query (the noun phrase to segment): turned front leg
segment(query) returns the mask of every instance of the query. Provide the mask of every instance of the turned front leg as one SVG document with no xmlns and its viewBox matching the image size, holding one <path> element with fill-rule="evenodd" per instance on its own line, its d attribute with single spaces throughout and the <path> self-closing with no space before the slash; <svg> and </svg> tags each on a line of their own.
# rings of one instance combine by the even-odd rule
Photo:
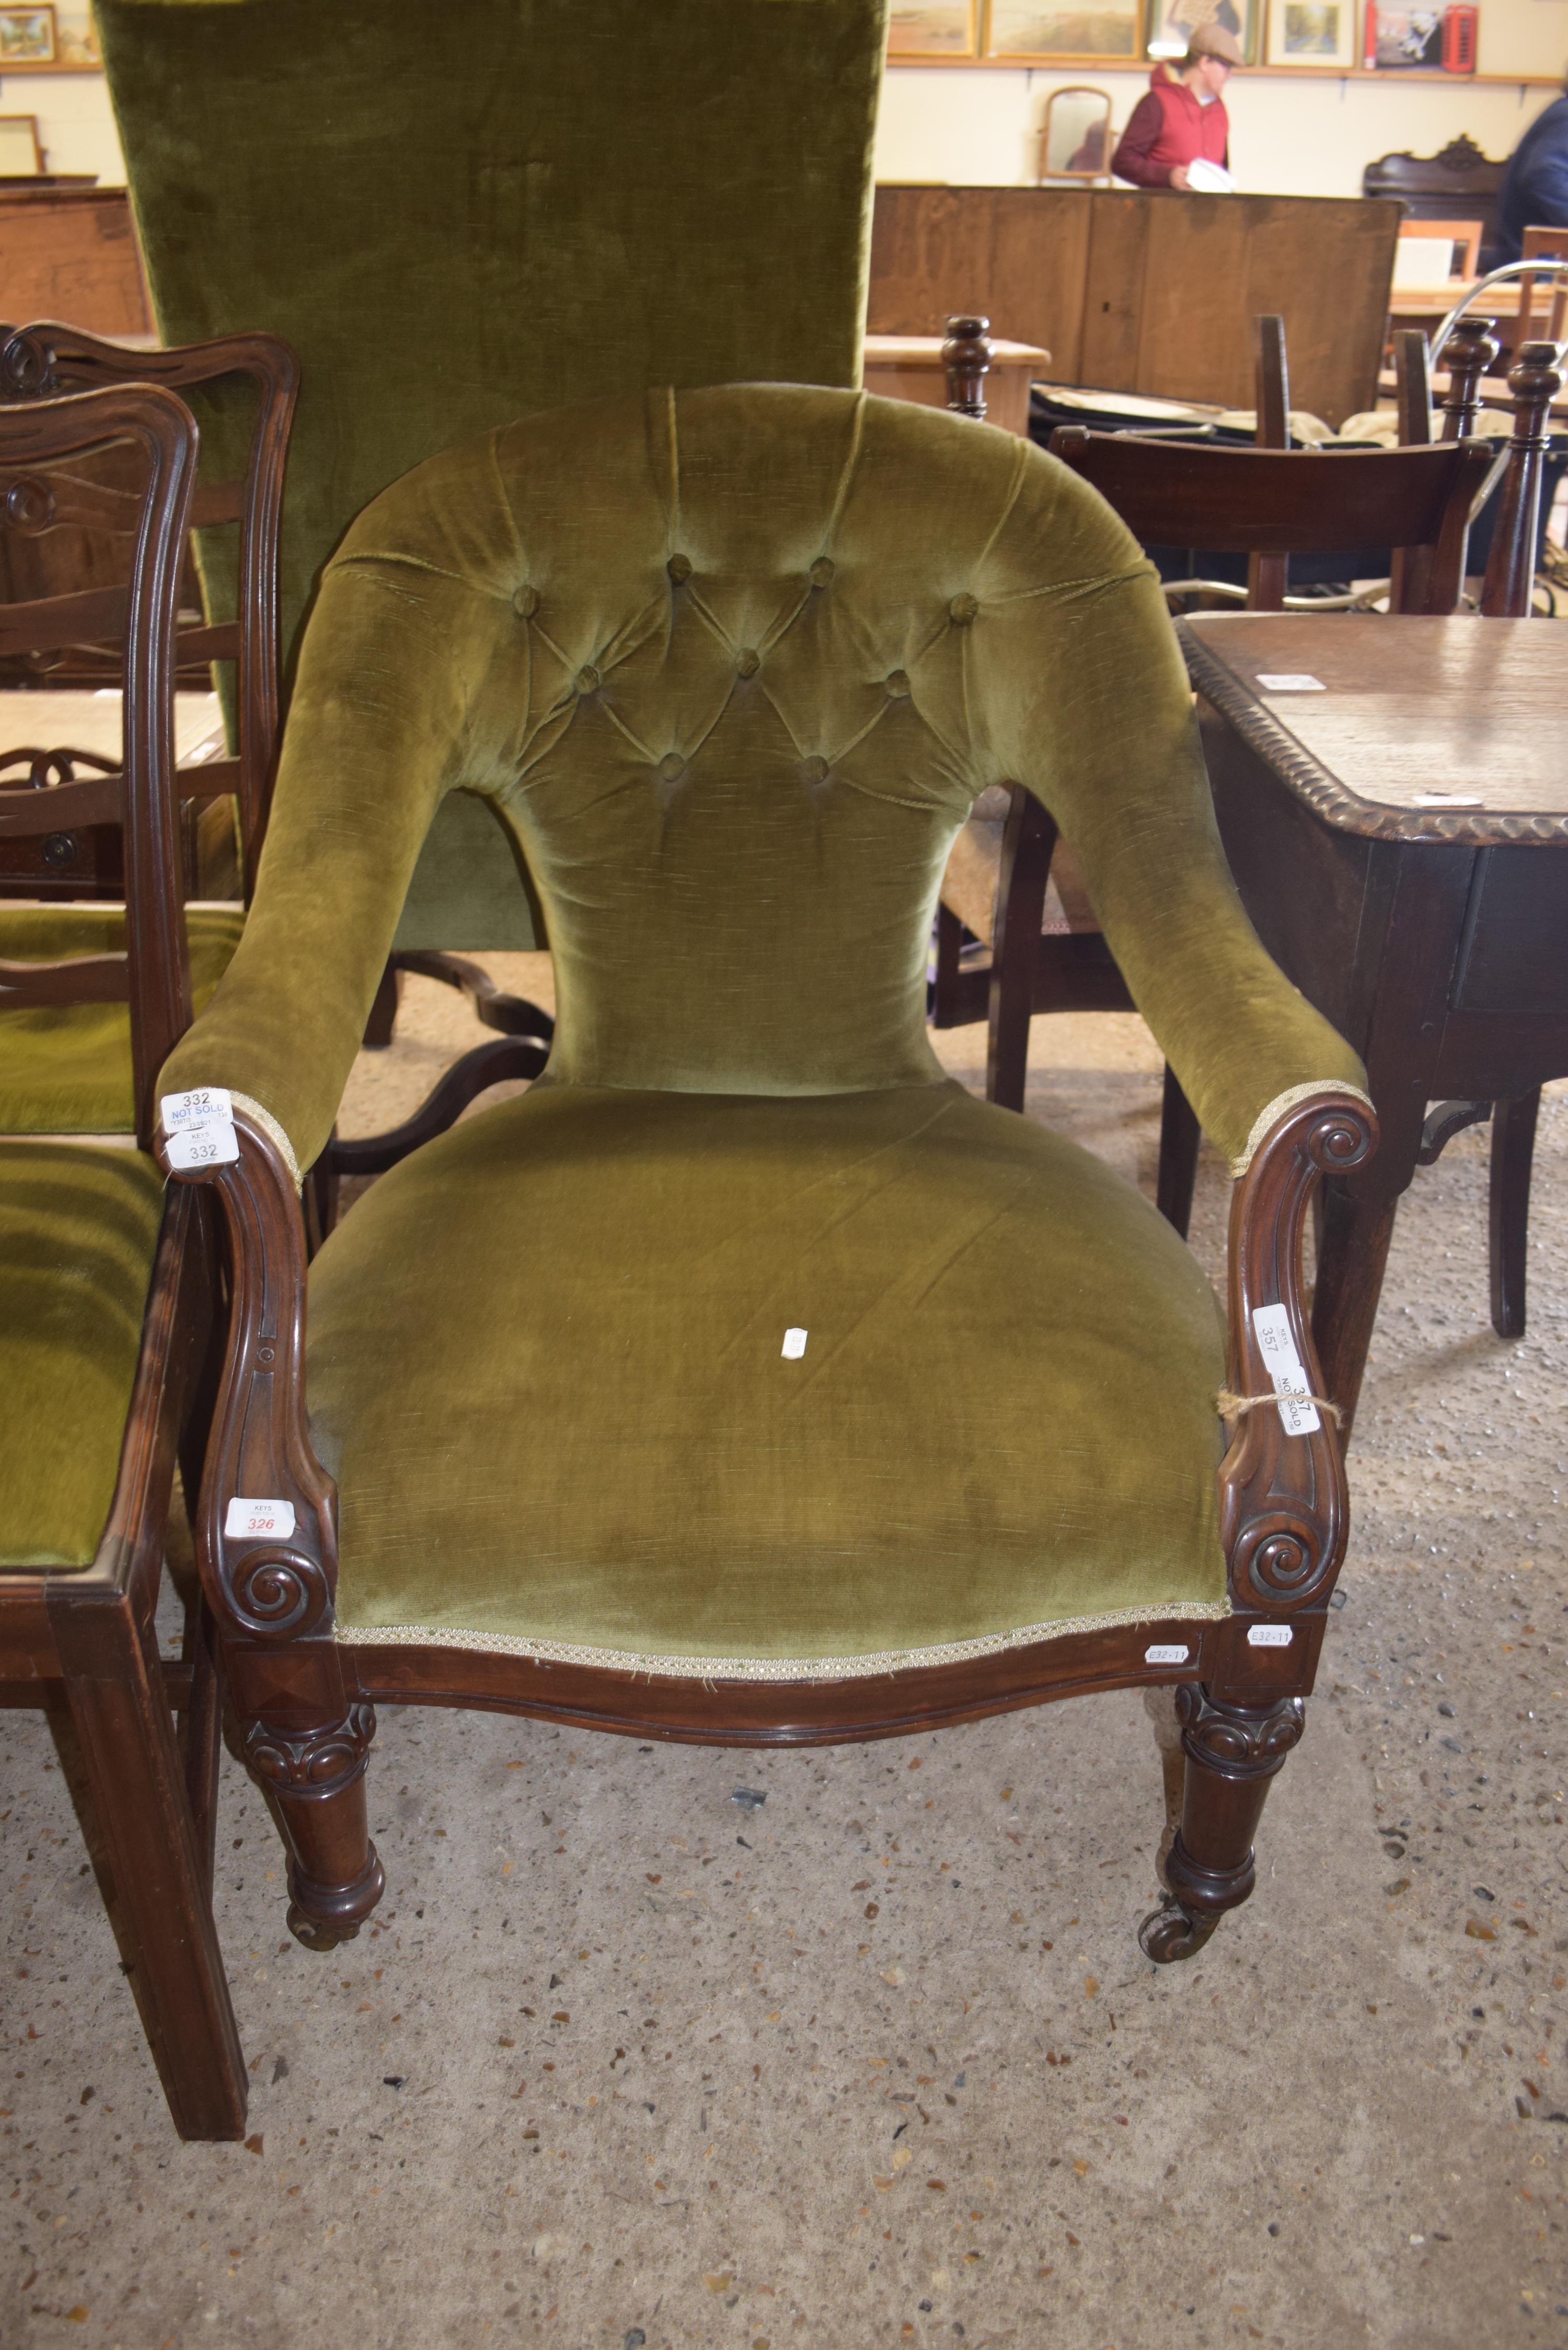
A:
<svg viewBox="0 0 1568 2350">
<path fill-rule="evenodd" d="M 1225 1911 L 1248 1899 L 1256 1882 L 1253 1841 L 1271 1782 L 1303 1733 L 1303 1699 L 1288 1697 L 1253 1707 L 1220 1701 L 1202 1684 L 1182 1686 L 1176 1694 L 1186 1770 L 1181 1825 L 1167 1861 L 1166 1875 L 1174 1901 L 1147 1919 L 1138 1937 L 1147 1955 L 1159 1964 L 1192 1955 L 1207 1941 Z"/>
<path fill-rule="evenodd" d="M 341 1720 L 311 1728 L 280 1728 L 261 1719 L 250 1722 L 244 1747 L 247 1766 L 271 1801 L 288 1850 L 290 1905 L 287 1921 L 291 1931 L 307 1947 L 326 1951 L 354 1937 L 384 1892 L 384 1872 L 368 1832 L 365 1773 L 376 1724 L 372 1706 L 363 1701 L 351 1704 Z"/>
</svg>

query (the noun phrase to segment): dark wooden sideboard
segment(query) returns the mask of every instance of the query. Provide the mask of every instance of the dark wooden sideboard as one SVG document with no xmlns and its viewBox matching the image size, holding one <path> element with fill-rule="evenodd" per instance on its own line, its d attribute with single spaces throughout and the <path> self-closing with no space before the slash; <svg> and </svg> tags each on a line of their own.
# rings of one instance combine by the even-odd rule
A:
<svg viewBox="0 0 1568 2350">
<path fill-rule="evenodd" d="M 1139 191 L 883 184 L 876 192 L 867 331 L 884 336 L 940 334 L 949 313 L 983 311 L 998 334 L 1050 349 L 1053 380 L 1250 409 L 1253 402 L 1256 316 L 1274 312 L 1285 317 L 1293 403 L 1334 425 L 1375 404 L 1401 205 L 1393 200 L 1193 195 Z"/>
</svg>

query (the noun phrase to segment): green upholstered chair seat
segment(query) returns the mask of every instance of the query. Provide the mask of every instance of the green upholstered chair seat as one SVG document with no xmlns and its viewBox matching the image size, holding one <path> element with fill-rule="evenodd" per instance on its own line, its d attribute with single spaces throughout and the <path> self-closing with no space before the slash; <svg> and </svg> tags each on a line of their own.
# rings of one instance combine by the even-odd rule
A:
<svg viewBox="0 0 1568 2350">
<path fill-rule="evenodd" d="M 1078 1147 L 943 1082 L 788 1099 L 545 1084 L 465 1122 L 383 1178 L 330 1238 L 311 1273 L 308 1392 L 316 1444 L 339 1482 L 342 1637 L 427 1639 L 679 1671 L 824 1678 L 997 1648 L 1094 1624 L 1227 1611 L 1216 1502 L 1224 1336 L 1212 1292 L 1189 1253 L 1140 1196 Z M 787 1329 L 807 1332 L 803 1357 L 784 1356 Z"/>
<path fill-rule="evenodd" d="M 134 1129 L 129 1008 L 124 1003 L 0 1010 L 0 1134 L 127 1134 Z M 54 907 L 0 905 L 0 960 L 43 961 L 124 951 L 126 920 L 121 908 L 76 903 Z M 211 997 L 237 945 L 244 920 L 243 907 L 197 905 L 186 910 L 194 1009 L 199 1012 Z"/>
<path fill-rule="evenodd" d="M 0 1141 L 0 1396 L 4 1416 L 0 1459 L 0 1574 L 7 1568 L 80 1568 L 92 1563 L 110 1508 L 141 1340 L 146 1301 L 162 1212 L 162 1177 L 152 1160 L 131 1149 Z"/>
</svg>

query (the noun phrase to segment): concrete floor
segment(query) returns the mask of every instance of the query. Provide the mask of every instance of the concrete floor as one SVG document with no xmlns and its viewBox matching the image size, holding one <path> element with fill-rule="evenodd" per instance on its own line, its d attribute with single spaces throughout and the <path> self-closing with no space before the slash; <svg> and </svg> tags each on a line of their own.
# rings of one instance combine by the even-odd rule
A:
<svg viewBox="0 0 1568 2350">
<path fill-rule="evenodd" d="M 42 1719 L 0 1716 L 5 2064 L 0 2067 L 0 2344 L 152 2349 L 350 2341 L 389 2350 L 468 2345 L 981 2345 L 1129 2350 L 1169 2345 L 1435 2350 L 1567 2343 L 1567 1578 L 1561 1501 L 1568 1463 L 1568 1087 L 1548 1097 L 1538 1149 L 1529 1336 L 1505 1349 L 1486 1324 L 1484 1141 L 1463 1135 L 1403 1208 L 1352 1464 L 1356 1525 L 1305 1741 L 1275 1785 L 1261 1839 L 1259 1891 L 1192 1965 L 1156 1971 L 1133 1937 L 1155 1894 L 1169 1700 L 1114 1695 L 899 1742 L 779 1756 L 639 1745 L 501 1719 L 383 1710 L 369 1786 L 389 1896 L 358 1943 L 322 1959 L 286 1936 L 281 1857 L 259 1796 L 225 1766 L 217 1909 L 254 2085 L 246 2145 L 181 2147 L 170 2129 Z M 1152 1190 L 1159 1062 L 1130 1018 L 1037 1022 L 1031 1105 Z M 362 1059 L 344 1119 L 350 1132 L 384 1124 L 473 1033 L 456 998 L 413 982 L 393 1055 Z M 1194 1241 L 1212 1270 L 1222 1251 L 1223 1172 L 1205 1162 Z M 980 1031 L 944 1040 L 951 1066 L 978 1085 Z M 495 957 L 496 972 L 540 994 L 544 963 Z"/>
</svg>

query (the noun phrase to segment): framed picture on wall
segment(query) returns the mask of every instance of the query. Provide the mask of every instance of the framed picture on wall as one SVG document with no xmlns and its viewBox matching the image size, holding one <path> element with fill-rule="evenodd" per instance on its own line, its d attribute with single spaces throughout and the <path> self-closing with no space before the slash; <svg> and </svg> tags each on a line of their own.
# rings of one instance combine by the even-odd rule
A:
<svg viewBox="0 0 1568 2350">
<path fill-rule="evenodd" d="M 1355 62 L 1358 0 L 1270 0 L 1267 34 L 1267 59 L 1270 67 L 1289 68 L 1337 68 L 1347 69 Z"/>
<path fill-rule="evenodd" d="M 53 5 L 0 5 L 0 74 L 21 66 L 47 66 L 55 63 L 58 56 L 55 9 Z"/>
<path fill-rule="evenodd" d="M 1115 59 L 1136 60 L 1139 55 L 1143 0 L 989 0 L 984 52 L 989 57 L 1016 58 L 1022 61 L 1092 63 Z"/>
<path fill-rule="evenodd" d="M 1153 57 L 1174 58 L 1185 54 L 1190 34 L 1199 26 L 1216 22 L 1237 39 L 1248 66 L 1260 62 L 1260 0 L 1150 0 L 1147 53 Z"/>
<path fill-rule="evenodd" d="M 1450 5 L 1386 5 L 1376 0 L 1375 62 L 1378 71 L 1428 71 L 1440 69 L 1458 74 L 1473 74 L 1476 68 L 1476 38 L 1479 12 L 1470 0 L 1450 0 Z"/>
<path fill-rule="evenodd" d="M 894 0 L 889 11 L 888 54 L 890 62 L 902 58 L 934 58 L 971 57 L 976 54 L 980 0 Z"/>
</svg>

